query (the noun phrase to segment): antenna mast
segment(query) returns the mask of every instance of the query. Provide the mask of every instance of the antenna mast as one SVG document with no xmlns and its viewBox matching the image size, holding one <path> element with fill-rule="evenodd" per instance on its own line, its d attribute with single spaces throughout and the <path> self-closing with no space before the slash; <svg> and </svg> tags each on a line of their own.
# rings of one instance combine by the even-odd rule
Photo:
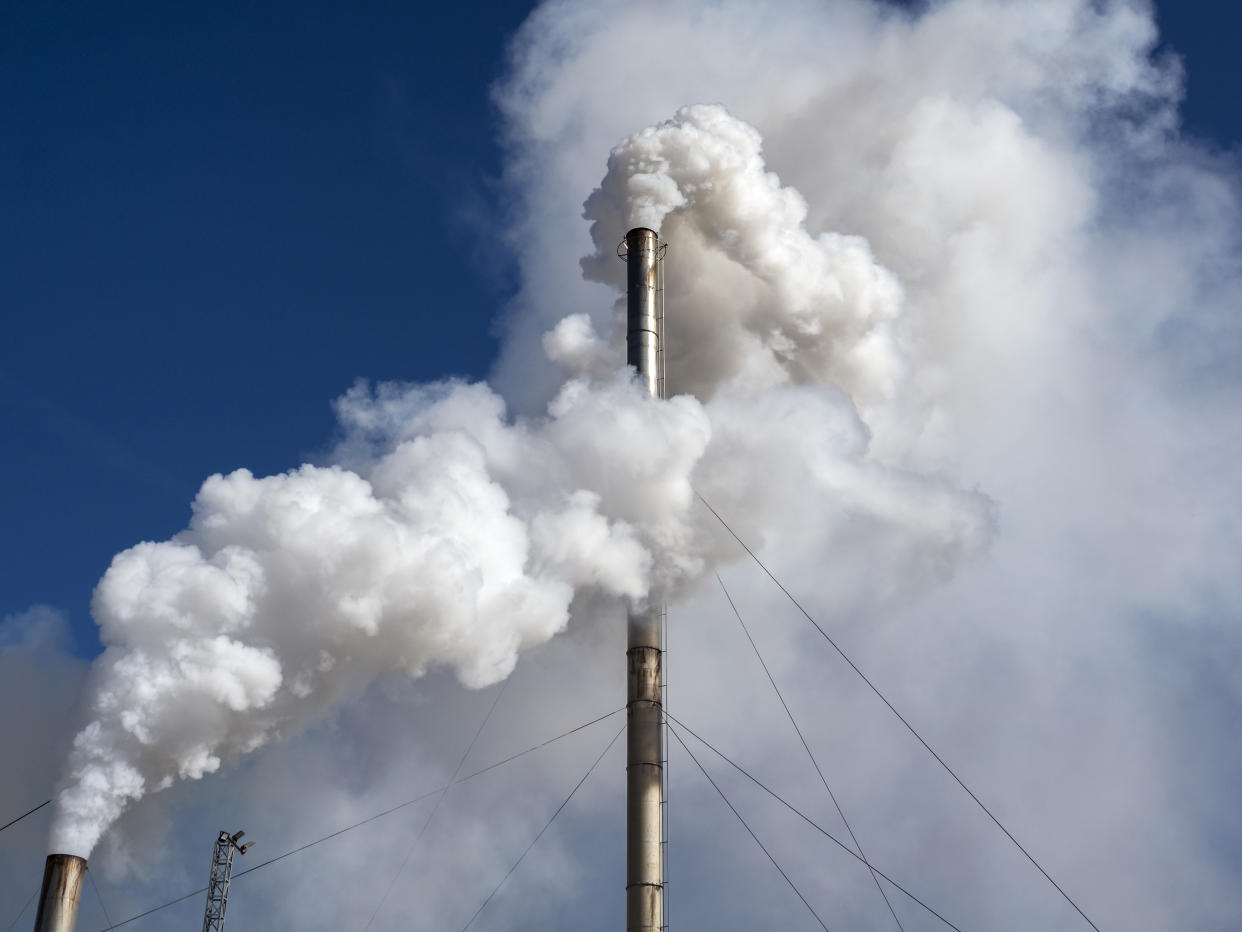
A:
<svg viewBox="0 0 1242 932">
<path fill-rule="evenodd" d="M 222 932 L 224 923 L 231 877 L 233 856 L 235 851 L 243 855 L 254 843 L 239 844 L 240 838 L 244 835 L 244 831 L 239 831 L 231 835 L 226 831 L 221 831 L 215 843 L 212 860 L 203 928 L 203 932 Z"/>
<path fill-rule="evenodd" d="M 663 672 L 663 606 L 649 603 L 642 607 L 631 606 L 628 613 L 627 699 L 627 932 L 657 932 L 664 928 L 664 720 L 662 700 Z M 619 253 L 627 263 L 627 363 L 637 370 L 639 378 L 653 397 L 665 398 L 662 265 L 664 249 L 655 230 L 636 228 L 628 231 Z"/>
</svg>

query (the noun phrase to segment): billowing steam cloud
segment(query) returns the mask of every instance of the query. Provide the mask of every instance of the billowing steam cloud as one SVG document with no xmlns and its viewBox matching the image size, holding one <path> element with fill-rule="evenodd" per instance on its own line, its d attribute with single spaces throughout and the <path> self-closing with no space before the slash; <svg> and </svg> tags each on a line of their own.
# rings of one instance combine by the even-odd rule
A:
<svg viewBox="0 0 1242 932">
<path fill-rule="evenodd" d="M 182 778 L 197 778 L 295 728 L 340 694 L 391 670 L 419 676 L 433 666 L 451 667 L 466 685 L 480 687 L 508 676 L 522 648 L 545 641 L 566 626 L 576 594 L 641 601 L 654 594 L 674 597 L 729 552 L 718 529 L 695 499 L 696 487 L 755 537 L 778 522 L 829 555 L 847 523 L 854 542 L 907 579 L 935 579 L 989 539 L 991 516 L 986 499 L 880 460 L 872 450 L 870 417 L 899 395 L 905 366 L 891 326 L 903 311 L 902 289 L 859 237 L 806 232 L 807 203 L 764 167 L 759 133 L 718 106 L 693 106 L 623 142 L 609 158 L 607 177 L 585 205 L 598 251 L 583 266 L 596 280 L 618 281 L 615 242 L 631 224 L 662 228 L 679 258 L 677 276 L 728 281 L 734 300 L 709 306 L 699 301 L 674 325 L 699 342 L 676 357 L 679 395 L 664 403 L 647 398 L 624 369 L 615 338 L 603 339 L 588 316 L 570 316 L 546 333 L 543 346 L 567 374 L 544 413 L 511 417 L 501 397 L 484 384 L 356 387 L 337 403 L 344 436 L 334 466 L 311 465 L 261 479 L 244 470 L 208 478 L 195 500 L 190 527 L 170 541 L 140 544 L 118 555 L 97 588 L 93 610 L 107 648 L 93 670 L 88 723 L 74 742 L 52 829 L 51 849 L 85 855 L 129 803 Z M 790 523 L 812 501 L 814 521 Z"/>
<path fill-rule="evenodd" d="M 637 225 L 663 230 L 678 243 L 679 251 L 725 267 L 702 269 L 705 278 L 730 280 L 736 288 L 731 300 L 714 305 L 708 318 L 677 320 L 678 327 L 694 326 L 685 343 L 701 346 L 699 338 L 715 337 L 710 350 L 700 349 L 692 364 L 673 367 L 681 385 L 701 396 L 712 394 L 719 382 L 745 373 L 746 382 L 766 386 L 791 382 L 836 383 L 863 405 L 893 397 L 902 366 L 888 326 L 901 312 L 902 292 L 893 275 L 875 263 L 865 239 L 828 232 L 812 238 L 804 226 L 809 208 L 802 196 L 765 169 L 759 132 L 719 106 L 684 107 L 675 120 L 635 135 L 611 153 L 608 176 L 585 205 L 598 255 L 585 266 L 594 279 L 615 281 L 615 262 L 607 262 L 615 229 Z"/>
</svg>

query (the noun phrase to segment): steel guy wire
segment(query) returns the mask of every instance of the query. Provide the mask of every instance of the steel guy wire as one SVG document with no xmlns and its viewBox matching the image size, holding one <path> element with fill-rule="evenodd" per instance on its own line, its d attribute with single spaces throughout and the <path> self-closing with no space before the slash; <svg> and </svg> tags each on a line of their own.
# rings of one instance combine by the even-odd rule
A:
<svg viewBox="0 0 1242 932">
<path fill-rule="evenodd" d="M 53 800 L 49 799 L 41 803 L 25 813 L 0 827 L 0 832 L 16 824 L 35 812 L 50 804 Z"/>
<path fill-rule="evenodd" d="M 453 772 L 448 783 L 437 798 L 435 804 L 417 834 L 400 866 L 364 928 L 363 932 L 371 927 L 408 863 L 418 842 L 423 836 L 431 823 L 482 733 L 492 716 L 510 681 L 506 679 L 502 683 L 488 710 Z"/>
<path fill-rule="evenodd" d="M 207 891 L 208 887 L 203 887 L 172 900 L 114 924 L 110 928 L 115 929 L 133 922 L 199 895 Z M 101 932 L 110 932 L 106 929 Z"/>
<path fill-rule="evenodd" d="M 11 932 L 17 925 L 25 914 L 26 911 L 34 900 L 38 891 L 32 893 L 26 902 L 21 911 L 9 926 L 7 932 Z"/>
<path fill-rule="evenodd" d="M 854 662 L 751 549 L 732 529 L 716 510 L 696 489 L 694 494 L 763 571 L 871 690 L 889 709 L 904 726 L 977 805 L 1095 932 L 1100 932 L 1098 927 L 1068 894 L 967 785 Z"/>
<path fill-rule="evenodd" d="M 729 604 L 782 706 L 812 764 L 853 842 L 858 853 L 869 872 L 900 932 L 905 931 L 888 896 L 871 865 L 835 794 L 832 790 L 819 764 L 757 645 L 719 573 L 717 571 L 716 578 Z"/>
<path fill-rule="evenodd" d="M 95 893 L 97 900 L 106 920 L 109 923 L 106 931 L 115 928 L 101 896 L 97 885 L 93 878 L 93 875 L 88 866 L 85 872 Z"/>
<path fill-rule="evenodd" d="M 758 837 L 740 813 L 708 773 L 701 763 L 681 738 L 676 729 L 671 729 L 672 733 L 709 783 L 716 791 L 780 874 L 810 912 L 824 932 L 831 932 L 815 910 L 793 881 Z"/>
<path fill-rule="evenodd" d="M 233 880 L 287 858 L 407 807 L 442 793 L 449 786 L 466 782 L 588 728 L 626 710 L 622 707 L 585 723 L 458 779 L 452 784 L 437 788 L 350 825 L 264 861 L 234 875 Z M 205 892 L 208 887 L 203 887 L 114 924 L 111 928 L 119 928 Z"/>
<path fill-rule="evenodd" d="M 516 869 L 590 776 L 618 739 L 627 730 L 624 724 L 591 765 L 543 827 L 480 905 L 460 932 L 466 932 Z"/>
<path fill-rule="evenodd" d="M 683 730 L 694 738 L 783 806 L 836 845 L 852 858 L 869 867 L 890 884 L 950 928 L 958 932 L 962 930 L 878 867 L 868 865 L 848 846 L 759 780 L 701 736 L 674 716 L 668 715 L 671 722 L 670 730 L 685 748 L 684 742 L 677 734 L 677 729 Z"/>
</svg>

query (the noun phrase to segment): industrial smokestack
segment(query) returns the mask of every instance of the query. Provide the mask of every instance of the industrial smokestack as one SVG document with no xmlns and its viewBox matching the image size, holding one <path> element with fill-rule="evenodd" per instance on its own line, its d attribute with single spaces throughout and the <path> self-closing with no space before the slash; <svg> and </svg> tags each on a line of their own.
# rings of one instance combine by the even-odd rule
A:
<svg viewBox="0 0 1242 932">
<path fill-rule="evenodd" d="M 73 932 L 77 917 L 83 880 L 87 866 L 85 859 L 74 855 L 62 854 L 51 854 L 47 857 L 34 928 L 34 932 Z"/>
<path fill-rule="evenodd" d="M 662 374 L 660 370 L 661 304 L 662 296 L 659 279 L 660 245 L 657 233 L 647 228 L 635 228 L 626 233 L 624 255 L 627 265 L 627 363 L 635 368 L 652 396 L 660 395 L 658 380 Z"/>
<path fill-rule="evenodd" d="M 628 614 L 627 690 L 627 932 L 656 932 L 663 927 L 663 811 L 662 609 L 650 603 L 640 610 L 631 609 Z M 627 232 L 623 255 L 627 263 L 627 363 L 635 368 L 652 396 L 658 397 L 664 394 L 662 328 L 661 248 L 657 232 L 638 227 Z"/>
</svg>

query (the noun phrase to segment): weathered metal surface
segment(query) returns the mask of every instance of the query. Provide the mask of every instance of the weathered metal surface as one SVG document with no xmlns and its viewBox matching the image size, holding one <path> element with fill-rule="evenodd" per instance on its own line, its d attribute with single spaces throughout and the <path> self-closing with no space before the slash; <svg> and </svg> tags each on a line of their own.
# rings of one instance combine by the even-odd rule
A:
<svg viewBox="0 0 1242 932">
<path fill-rule="evenodd" d="M 627 932 L 656 932 L 663 926 L 663 802 L 662 613 L 658 607 L 648 607 L 628 612 L 629 629 L 627 659 Z M 652 396 L 660 395 L 660 336 L 659 275 L 660 245 L 656 232 L 639 227 L 626 234 L 627 290 L 627 360 Z"/>
<path fill-rule="evenodd" d="M 203 927 L 204 932 L 219 932 L 223 930 L 228 902 L 234 851 L 244 854 L 253 843 L 240 844 L 240 839 L 245 834 L 243 830 L 232 834 L 222 830 L 218 834 L 213 850 Z"/>
<path fill-rule="evenodd" d="M 627 756 L 627 929 L 633 932 L 661 929 L 663 919 L 662 810 L 663 716 L 660 691 L 662 658 L 658 639 L 653 645 L 647 641 L 652 632 L 651 617 L 659 618 L 658 609 L 630 614 L 630 646 L 628 651 Z"/>
<path fill-rule="evenodd" d="M 625 239 L 627 274 L 627 362 L 636 368 L 640 378 L 653 396 L 657 396 L 657 380 L 660 374 L 657 356 L 659 348 L 658 293 L 658 278 L 657 269 L 659 246 L 658 234 L 646 228 L 637 228 L 628 232 Z"/>
<path fill-rule="evenodd" d="M 81 857 L 65 854 L 50 854 L 47 858 L 33 932 L 73 932 L 76 923 L 81 893 L 87 862 Z"/>
</svg>

